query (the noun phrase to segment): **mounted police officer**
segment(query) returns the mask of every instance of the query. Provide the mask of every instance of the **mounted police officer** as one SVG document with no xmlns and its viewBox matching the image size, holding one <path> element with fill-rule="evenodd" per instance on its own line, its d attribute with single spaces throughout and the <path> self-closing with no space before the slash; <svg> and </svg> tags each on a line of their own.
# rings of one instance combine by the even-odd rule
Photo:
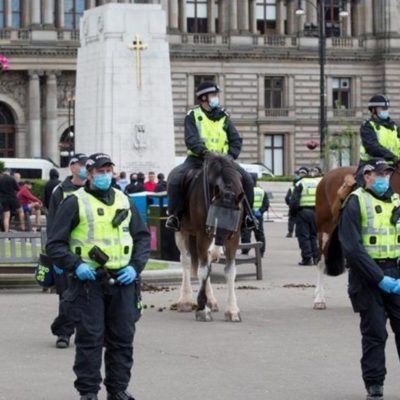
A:
<svg viewBox="0 0 400 400">
<path fill-rule="evenodd" d="M 85 187 L 74 192 L 61 203 L 53 221 L 46 250 L 55 265 L 72 275 L 67 292 L 64 295 L 63 302 L 67 315 L 74 321 L 76 329 L 76 352 L 74 371 L 77 377 L 75 386 L 81 396 L 81 400 L 96 400 L 101 381 L 102 350 L 105 346 L 105 378 L 104 383 L 107 389 L 107 400 L 135 400 L 127 391 L 133 363 L 133 341 L 135 330 L 135 324 L 140 315 L 140 285 L 138 278 L 148 259 L 150 247 L 150 236 L 136 208 L 122 192 L 111 187 L 113 163 L 107 154 L 98 153 L 90 156 L 86 162 L 87 180 Z"/>
<path fill-rule="evenodd" d="M 69 166 L 71 173 L 63 182 L 56 186 L 51 195 L 47 219 L 47 232 L 50 231 L 57 210 L 61 202 L 68 196 L 85 185 L 86 177 L 86 169 L 85 165 L 87 160 L 87 155 L 81 153 L 77 153 L 70 159 Z M 62 297 L 68 286 L 68 279 L 61 269 L 56 266 L 52 266 L 55 273 L 55 282 L 57 294 L 59 295 L 59 312 L 51 326 L 52 333 L 57 336 L 56 345 L 57 348 L 66 348 L 69 346 L 70 338 L 74 332 L 74 324 L 65 313 L 62 306 Z"/>
<path fill-rule="evenodd" d="M 184 179 L 189 170 L 201 168 L 205 157 L 210 151 L 225 154 L 237 160 L 242 147 L 242 139 L 239 134 L 226 111 L 220 107 L 219 94 L 221 90 L 214 82 L 203 82 L 197 87 L 196 94 L 199 105 L 190 110 L 185 118 L 184 129 L 185 143 L 188 149 L 188 156 L 184 163 L 172 170 L 168 178 L 168 209 L 169 215 L 165 226 L 176 231 L 180 230 L 180 219 L 183 213 L 185 197 L 184 188 Z M 241 173 L 243 187 L 249 204 L 246 222 L 248 228 L 253 228 L 254 224 L 252 220 L 251 206 L 253 202 L 253 185 L 251 177 L 246 171 L 237 164 L 237 170 Z"/>
<path fill-rule="evenodd" d="M 385 362 L 385 344 L 387 339 L 386 322 L 388 317 L 395 336 L 397 351 L 400 356 L 400 295 L 400 272 L 398 264 L 400 253 L 399 196 L 389 191 L 389 179 L 393 169 L 383 158 L 375 158 L 365 162 L 363 169 L 363 186 L 354 191 L 347 199 L 343 208 L 339 225 L 339 236 L 342 248 L 349 267 L 349 285 L 348 290 L 354 311 L 360 314 L 361 321 L 360 326 L 362 338 L 362 357 L 361 361 L 362 375 L 367 391 L 367 400 L 383 400 L 383 386 L 386 373 Z"/>
<path fill-rule="evenodd" d="M 316 176 L 310 176 L 308 168 L 304 167 L 300 167 L 298 173 L 304 175 L 296 184 L 290 203 L 290 213 L 296 216 L 296 234 L 301 252 L 302 260 L 297 264 L 301 266 L 313 265 L 317 263 L 318 258 L 317 235 L 317 230 L 315 218 L 316 193 L 316 189 L 322 177 L 320 175 Z"/>
</svg>

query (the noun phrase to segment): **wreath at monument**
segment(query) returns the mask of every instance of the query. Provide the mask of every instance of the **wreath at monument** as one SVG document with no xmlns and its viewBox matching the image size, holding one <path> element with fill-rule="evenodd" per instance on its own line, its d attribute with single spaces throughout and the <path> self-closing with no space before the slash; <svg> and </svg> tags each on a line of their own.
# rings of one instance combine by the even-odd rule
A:
<svg viewBox="0 0 400 400">
<path fill-rule="evenodd" d="M 318 141 L 314 140 L 311 140 L 306 143 L 306 147 L 310 150 L 312 150 L 316 149 L 319 145 Z"/>
<path fill-rule="evenodd" d="M 9 62 L 8 58 L 0 54 L 0 73 L 2 73 L 4 71 L 8 71 L 9 69 Z"/>
</svg>

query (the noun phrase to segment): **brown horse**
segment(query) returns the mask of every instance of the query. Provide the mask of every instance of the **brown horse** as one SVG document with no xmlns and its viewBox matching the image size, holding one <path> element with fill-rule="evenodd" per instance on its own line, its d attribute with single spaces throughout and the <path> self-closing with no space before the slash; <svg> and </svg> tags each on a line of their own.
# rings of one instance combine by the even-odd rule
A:
<svg viewBox="0 0 400 400">
<path fill-rule="evenodd" d="M 233 161 L 227 157 L 220 155 L 213 154 L 205 160 L 202 170 L 196 174 L 189 185 L 181 227 L 181 231 L 176 233 L 175 238 L 177 246 L 180 250 L 183 269 L 182 285 L 177 306 L 179 311 L 192 311 L 192 303 L 191 270 L 199 277 L 200 286 L 197 301 L 196 319 L 200 321 L 212 321 L 211 311 L 218 311 L 218 306 L 210 282 L 211 262 L 219 257 L 221 246 L 223 246 L 226 260 L 226 265 L 224 270 L 228 285 L 228 298 L 225 316 L 226 321 L 240 322 L 241 319 L 236 297 L 234 284 L 236 275 L 235 256 L 238 248 L 243 211 L 242 200 L 244 196 L 240 175 Z M 213 248 L 209 250 L 215 235 L 215 242 Z"/>
<path fill-rule="evenodd" d="M 342 254 L 337 232 L 337 228 L 341 206 L 343 201 L 351 192 L 353 183 L 355 183 L 353 176 L 355 174 L 357 167 L 353 166 L 347 167 L 339 167 L 328 172 L 319 183 L 316 193 L 316 222 L 318 234 L 319 261 L 317 265 L 317 278 L 314 301 L 314 309 L 322 310 L 326 308 L 326 303 L 324 285 L 324 273 L 331 276 L 337 276 L 344 272 L 344 260 Z M 390 183 L 393 191 L 400 194 L 400 174 L 398 168 L 392 175 Z"/>
</svg>

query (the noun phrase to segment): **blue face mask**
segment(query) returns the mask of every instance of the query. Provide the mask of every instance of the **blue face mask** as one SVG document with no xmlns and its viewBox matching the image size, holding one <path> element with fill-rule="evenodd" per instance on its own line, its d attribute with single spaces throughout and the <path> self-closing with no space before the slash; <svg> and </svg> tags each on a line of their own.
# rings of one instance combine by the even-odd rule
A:
<svg viewBox="0 0 400 400">
<path fill-rule="evenodd" d="M 106 174 L 102 174 L 96 175 L 95 174 L 93 183 L 95 187 L 95 188 L 105 191 L 109 189 L 111 185 L 112 179 L 112 174 L 110 173 Z"/>
<path fill-rule="evenodd" d="M 86 180 L 87 176 L 86 175 L 86 169 L 85 167 L 81 167 L 79 173 L 79 178 L 82 180 Z"/>
<path fill-rule="evenodd" d="M 380 111 L 378 114 L 378 117 L 381 119 L 385 120 L 389 118 L 389 111 L 387 110 L 382 110 L 384 111 Z"/>
<path fill-rule="evenodd" d="M 390 185 L 389 180 L 389 176 L 384 176 L 386 177 L 381 176 L 377 176 L 372 186 L 372 190 L 379 196 L 383 195 L 389 188 Z"/>
<path fill-rule="evenodd" d="M 211 109 L 215 109 L 219 106 L 220 102 L 219 104 L 219 98 L 217 97 L 212 97 L 210 98 L 208 103 Z"/>
</svg>

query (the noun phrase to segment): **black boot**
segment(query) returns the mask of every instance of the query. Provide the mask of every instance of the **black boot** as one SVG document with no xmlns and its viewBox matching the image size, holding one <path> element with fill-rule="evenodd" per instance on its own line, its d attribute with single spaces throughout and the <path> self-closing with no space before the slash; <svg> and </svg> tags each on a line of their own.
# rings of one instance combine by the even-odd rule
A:
<svg viewBox="0 0 400 400">
<path fill-rule="evenodd" d="M 80 400 L 98 400 L 97 394 L 92 393 L 88 393 L 84 395 L 81 395 Z"/>
<path fill-rule="evenodd" d="M 298 264 L 300 266 L 310 266 L 314 265 L 312 259 L 310 258 L 304 258 L 306 259 L 302 259 Z"/>
<path fill-rule="evenodd" d="M 123 391 L 116 394 L 112 394 L 108 393 L 107 396 L 107 400 L 135 400 L 133 396 L 128 393 L 127 391 Z"/>
<path fill-rule="evenodd" d="M 56 342 L 56 348 L 63 349 L 68 348 L 69 346 L 70 341 L 70 337 L 66 335 L 59 335 Z"/>
<path fill-rule="evenodd" d="M 319 260 L 318 257 L 314 257 L 313 259 L 313 263 L 314 265 L 318 265 Z"/>
<path fill-rule="evenodd" d="M 289 232 L 288 234 L 287 232 L 286 238 L 292 238 L 293 236 L 293 234 Z"/>
<path fill-rule="evenodd" d="M 384 399 L 383 394 L 383 385 L 372 385 L 367 387 L 367 395 L 366 400 L 382 400 Z"/>
<path fill-rule="evenodd" d="M 165 223 L 166 228 L 176 231 L 180 231 L 180 221 L 178 217 L 174 215 L 170 215 L 166 221 L 166 225 Z"/>
</svg>

